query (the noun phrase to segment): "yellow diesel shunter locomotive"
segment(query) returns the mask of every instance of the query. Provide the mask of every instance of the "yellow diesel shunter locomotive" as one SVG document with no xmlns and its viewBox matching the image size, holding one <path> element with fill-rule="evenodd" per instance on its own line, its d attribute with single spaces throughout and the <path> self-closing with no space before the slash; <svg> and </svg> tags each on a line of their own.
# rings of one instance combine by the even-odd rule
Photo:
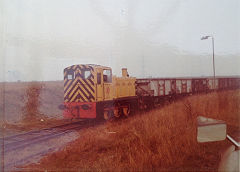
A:
<svg viewBox="0 0 240 172">
<path fill-rule="evenodd" d="M 131 108 L 137 101 L 136 93 L 135 88 L 135 84 L 136 78 L 129 76 L 126 68 L 122 68 L 122 77 L 117 77 L 112 75 L 112 68 L 98 65 L 88 64 L 86 65 L 73 65 L 64 69 L 64 117 L 69 118 L 102 118 L 108 119 L 114 116 L 118 117 L 122 115 L 128 116 Z"/>
</svg>

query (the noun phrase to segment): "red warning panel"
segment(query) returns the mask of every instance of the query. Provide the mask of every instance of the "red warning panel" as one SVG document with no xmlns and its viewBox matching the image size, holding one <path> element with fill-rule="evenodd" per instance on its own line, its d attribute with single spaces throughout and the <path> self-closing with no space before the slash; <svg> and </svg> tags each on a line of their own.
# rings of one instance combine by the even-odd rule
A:
<svg viewBox="0 0 240 172">
<path fill-rule="evenodd" d="M 64 103 L 64 113 L 63 111 L 64 118 L 96 118 L 96 103 L 94 102 L 72 102 L 68 103 Z"/>
</svg>

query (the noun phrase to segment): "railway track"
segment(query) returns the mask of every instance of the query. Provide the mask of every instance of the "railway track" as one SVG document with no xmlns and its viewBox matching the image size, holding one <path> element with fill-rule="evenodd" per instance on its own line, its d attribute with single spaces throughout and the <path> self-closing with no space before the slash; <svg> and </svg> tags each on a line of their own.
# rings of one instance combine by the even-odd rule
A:
<svg viewBox="0 0 240 172">
<path fill-rule="evenodd" d="M 5 158 L 4 165 L 5 169 L 10 169 L 17 165 L 21 165 L 28 161 L 32 158 L 36 156 L 41 156 L 48 153 L 49 152 L 50 152 L 55 149 L 54 148 L 44 149 L 45 148 L 42 149 L 43 146 L 39 146 L 41 150 L 35 151 L 31 151 L 31 148 L 36 147 L 36 145 L 41 145 L 47 143 L 49 139 L 50 140 L 56 138 L 58 138 L 74 131 L 78 131 L 84 128 L 86 128 L 101 124 L 101 122 L 97 122 L 93 120 L 83 120 L 85 121 L 80 121 L 57 126 L 28 132 L 3 138 L 0 138 L 1 146 L 3 148 Z M 21 153 L 19 152 L 26 150 L 24 149 L 28 149 L 29 154 L 12 161 L 12 160 L 9 159 L 14 159 L 12 156 L 16 153 Z"/>
<path fill-rule="evenodd" d="M 79 121 L 77 122 L 71 123 L 42 129 L 19 134 L 7 137 L 4 138 L 4 147 L 4 151 L 9 151 L 14 150 L 28 144 L 31 144 L 32 142 L 43 141 L 49 138 L 57 136 L 71 131 L 75 129 L 80 129 L 86 125 L 87 124 L 83 123 L 87 121 Z M 0 139 L 2 145 L 2 140 L 3 138 L 0 138 Z"/>
</svg>

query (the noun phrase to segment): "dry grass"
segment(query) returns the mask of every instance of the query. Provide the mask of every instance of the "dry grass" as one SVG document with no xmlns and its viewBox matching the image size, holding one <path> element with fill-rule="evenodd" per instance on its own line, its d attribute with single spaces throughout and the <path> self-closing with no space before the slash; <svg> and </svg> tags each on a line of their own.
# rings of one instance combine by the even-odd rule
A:
<svg viewBox="0 0 240 172">
<path fill-rule="evenodd" d="M 224 147 L 230 144 L 226 141 L 199 144 L 196 140 L 196 117 L 199 115 L 225 120 L 230 126 L 231 131 L 239 127 L 240 97 L 240 91 L 226 91 L 224 92 L 213 93 L 206 95 L 197 95 L 189 97 L 154 111 L 144 114 L 135 116 L 131 118 L 115 122 L 110 122 L 104 125 L 88 129 L 80 132 L 80 137 L 74 142 L 70 144 L 63 150 L 59 152 L 53 153 L 41 160 L 40 164 L 33 164 L 27 167 L 36 170 L 71 171 L 75 171 L 79 170 L 86 171 L 216 171 L 220 158 L 220 151 Z"/>
</svg>

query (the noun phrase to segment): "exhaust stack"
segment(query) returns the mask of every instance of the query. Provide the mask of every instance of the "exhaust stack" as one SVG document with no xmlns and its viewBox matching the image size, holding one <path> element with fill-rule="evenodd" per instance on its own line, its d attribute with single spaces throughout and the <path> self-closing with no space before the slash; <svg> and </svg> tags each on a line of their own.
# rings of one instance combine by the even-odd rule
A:
<svg viewBox="0 0 240 172">
<path fill-rule="evenodd" d="M 122 77 L 129 77 L 127 70 L 127 68 L 122 68 Z"/>
</svg>

